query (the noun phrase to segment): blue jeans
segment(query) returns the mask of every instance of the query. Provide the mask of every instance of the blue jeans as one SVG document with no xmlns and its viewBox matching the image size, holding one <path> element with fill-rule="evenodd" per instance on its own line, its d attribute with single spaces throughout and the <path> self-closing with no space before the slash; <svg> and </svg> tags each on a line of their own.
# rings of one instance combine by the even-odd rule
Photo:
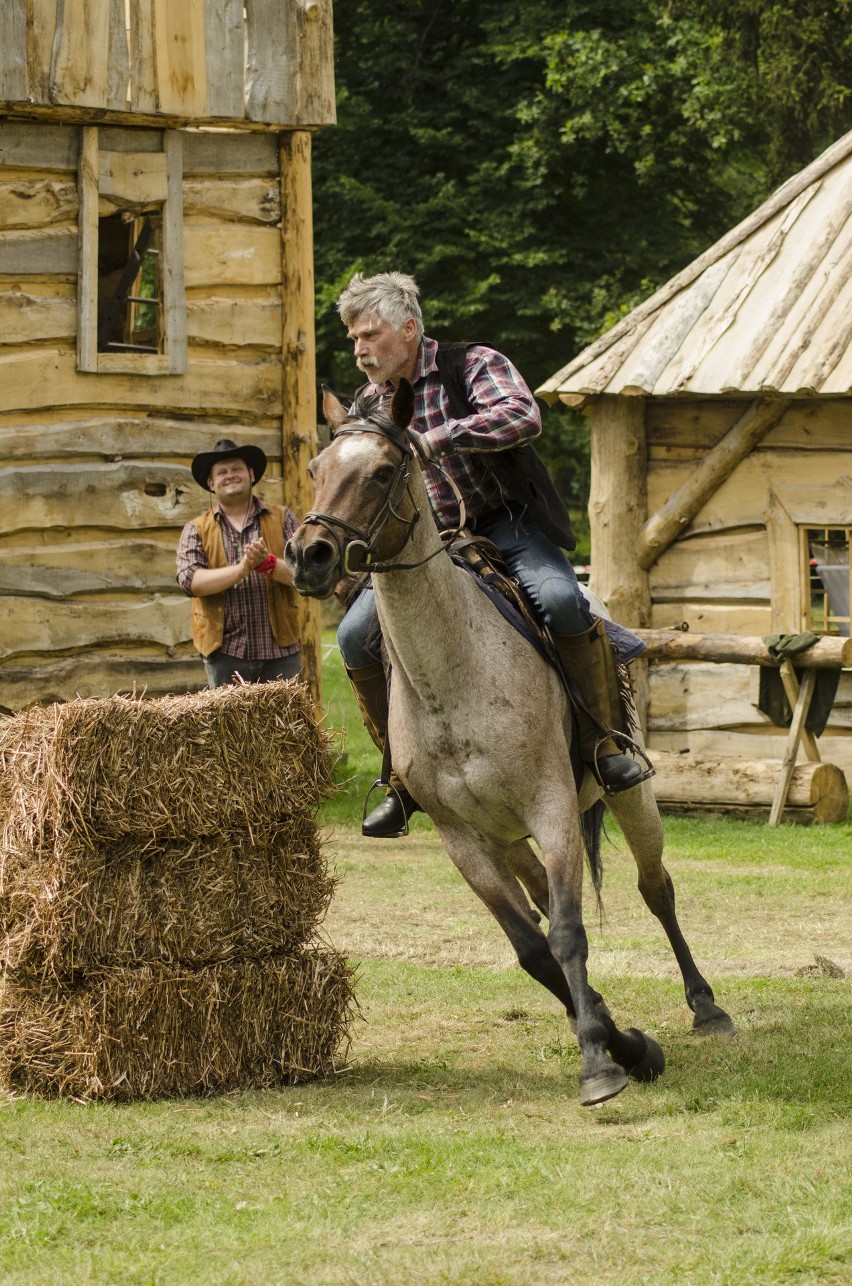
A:
<svg viewBox="0 0 852 1286">
<path fill-rule="evenodd" d="M 594 624 L 594 618 L 589 612 L 574 570 L 564 552 L 549 541 L 534 524 L 503 508 L 477 523 L 476 533 L 490 539 L 499 549 L 511 571 L 524 588 L 538 616 L 555 636 L 563 636 L 582 633 Z M 380 642 L 373 590 L 368 588 L 360 594 L 344 616 L 338 629 L 338 643 L 347 669 L 365 668 L 380 659 Z"/>
<path fill-rule="evenodd" d="M 203 658 L 209 688 L 214 688 L 232 683 L 235 672 L 247 683 L 265 683 L 280 679 L 299 677 L 301 669 L 301 654 L 297 652 L 286 657 L 267 660 L 252 660 L 230 656 L 218 650 Z"/>
</svg>

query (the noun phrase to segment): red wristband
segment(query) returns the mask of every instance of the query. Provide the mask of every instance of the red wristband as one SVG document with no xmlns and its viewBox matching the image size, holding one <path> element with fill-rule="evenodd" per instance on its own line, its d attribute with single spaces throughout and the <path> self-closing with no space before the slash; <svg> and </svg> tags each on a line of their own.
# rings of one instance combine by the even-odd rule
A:
<svg viewBox="0 0 852 1286">
<path fill-rule="evenodd" d="M 270 554 L 255 570 L 269 577 L 273 575 L 278 560 L 274 554 Z"/>
</svg>

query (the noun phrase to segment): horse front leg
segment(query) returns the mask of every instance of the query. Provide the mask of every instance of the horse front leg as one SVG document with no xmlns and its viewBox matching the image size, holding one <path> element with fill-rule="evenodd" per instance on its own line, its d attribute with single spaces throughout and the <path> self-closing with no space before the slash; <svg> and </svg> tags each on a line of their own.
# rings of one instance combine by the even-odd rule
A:
<svg viewBox="0 0 852 1286">
<path fill-rule="evenodd" d="M 716 1004 L 712 987 L 699 971 L 682 931 L 676 914 L 674 885 L 662 861 L 663 845 L 663 828 L 651 785 L 647 781 L 641 788 L 607 799 L 607 805 L 618 820 L 637 865 L 639 891 L 649 909 L 663 927 L 681 971 L 687 1003 L 694 1016 L 693 1029 L 704 1034 L 734 1034 L 736 1029 L 729 1015 Z"/>
</svg>

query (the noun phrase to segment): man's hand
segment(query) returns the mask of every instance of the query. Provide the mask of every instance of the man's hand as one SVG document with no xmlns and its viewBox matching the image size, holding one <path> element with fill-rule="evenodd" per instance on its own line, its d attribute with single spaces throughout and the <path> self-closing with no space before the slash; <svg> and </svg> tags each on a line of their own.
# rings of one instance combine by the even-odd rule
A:
<svg viewBox="0 0 852 1286">
<path fill-rule="evenodd" d="M 269 551 L 265 543 L 262 539 L 252 540 L 246 547 L 241 560 L 246 569 L 246 575 L 262 564 L 269 556 Z"/>
</svg>

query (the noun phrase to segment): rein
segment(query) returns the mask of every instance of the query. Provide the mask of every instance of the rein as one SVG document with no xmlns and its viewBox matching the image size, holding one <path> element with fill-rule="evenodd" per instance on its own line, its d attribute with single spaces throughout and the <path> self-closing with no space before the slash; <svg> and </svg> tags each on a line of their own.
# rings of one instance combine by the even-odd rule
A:
<svg viewBox="0 0 852 1286">
<path fill-rule="evenodd" d="M 421 515 L 410 493 L 410 465 L 414 452 L 408 441 L 400 441 L 383 428 L 363 420 L 345 421 L 334 435 L 334 439 L 345 434 L 372 433 L 388 441 L 401 452 L 402 458 L 389 485 L 387 498 L 368 528 L 362 530 L 333 515 L 311 510 L 303 522 L 321 524 L 327 527 L 337 546 L 343 573 L 351 576 L 360 572 L 381 573 L 417 569 L 445 550 L 444 544 L 417 562 L 407 563 L 374 561 L 374 544 L 381 536 L 390 520 L 394 519 L 404 525 L 405 530 L 395 554 L 400 553 L 410 539 Z M 442 539 L 453 540 L 464 526 L 466 515 L 464 500 L 455 483 L 444 470 L 430 462 L 443 476 L 453 492 L 459 507 L 459 526 L 453 531 L 442 535 Z M 406 494 L 414 509 L 412 516 L 406 519 L 396 508 Z M 338 531 L 353 538 L 345 542 L 338 537 Z M 357 565 L 353 565 L 353 554 L 359 559 Z"/>
</svg>

